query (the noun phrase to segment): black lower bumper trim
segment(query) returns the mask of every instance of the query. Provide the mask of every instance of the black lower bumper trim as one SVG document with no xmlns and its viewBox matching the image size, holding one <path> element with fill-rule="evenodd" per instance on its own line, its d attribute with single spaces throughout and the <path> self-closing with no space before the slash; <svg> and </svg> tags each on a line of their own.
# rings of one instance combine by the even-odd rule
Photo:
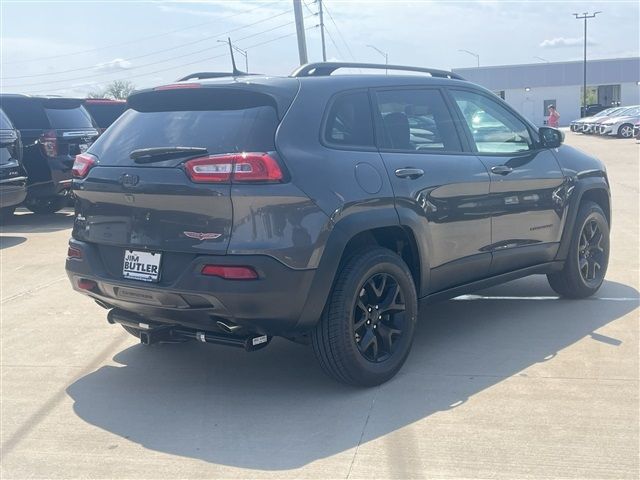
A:
<svg viewBox="0 0 640 480">
<path fill-rule="evenodd" d="M 150 323 L 142 319 L 119 310 L 113 309 L 108 314 L 107 320 L 112 324 L 117 323 L 138 330 L 141 343 L 147 345 L 159 343 L 170 343 L 194 340 L 201 342 L 243 348 L 247 351 L 254 351 L 265 347 L 272 341 L 270 336 L 257 334 L 241 336 L 224 335 L 219 333 L 186 328 L 182 326 Z"/>
</svg>

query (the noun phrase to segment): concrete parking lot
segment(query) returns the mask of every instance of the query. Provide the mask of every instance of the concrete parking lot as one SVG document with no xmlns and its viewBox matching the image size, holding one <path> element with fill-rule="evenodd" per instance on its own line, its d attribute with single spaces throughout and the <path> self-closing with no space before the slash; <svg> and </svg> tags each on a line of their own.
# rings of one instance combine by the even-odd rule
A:
<svg viewBox="0 0 640 480">
<path fill-rule="evenodd" d="M 268 349 L 249 354 L 234 349 L 196 344 L 143 346 L 119 327 L 106 324 L 106 311 L 71 290 L 63 270 L 72 212 L 39 217 L 24 211 L 1 229 L 1 404 L 2 478 L 508 478 L 639 478 L 639 329 L 638 322 L 639 248 L 638 212 L 640 147 L 632 141 L 567 134 L 567 142 L 603 159 L 607 164 L 613 191 L 612 254 L 607 278 L 596 298 L 578 301 L 558 300 L 542 276 L 531 277 L 424 309 L 411 355 L 399 375 L 387 384 L 366 391 L 336 384 L 321 373 L 310 348 L 276 339 Z"/>
</svg>

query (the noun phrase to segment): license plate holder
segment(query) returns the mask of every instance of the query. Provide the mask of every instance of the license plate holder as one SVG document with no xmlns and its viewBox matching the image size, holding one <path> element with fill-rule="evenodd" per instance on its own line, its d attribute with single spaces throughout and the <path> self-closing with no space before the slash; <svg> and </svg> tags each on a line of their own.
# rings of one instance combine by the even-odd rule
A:
<svg viewBox="0 0 640 480">
<path fill-rule="evenodd" d="M 160 277 L 160 268 L 162 253 L 158 252 L 131 250 L 126 249 L 124 253 L 123 264 L 123 278 L 149 282 L 158 282 Z"/>
</svg>

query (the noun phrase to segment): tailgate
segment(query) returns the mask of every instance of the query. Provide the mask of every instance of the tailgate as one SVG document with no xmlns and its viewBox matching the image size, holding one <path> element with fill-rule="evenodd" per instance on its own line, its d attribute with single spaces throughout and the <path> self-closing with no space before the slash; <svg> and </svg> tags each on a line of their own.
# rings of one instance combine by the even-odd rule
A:
<svg viewBox="0 0 640 480">
<path fill-rule="evenodd" d="M 185 252 L 215 254 L 225 254 L 228 246 L 232 222 L 232 209 L 230 195 L 230 185 L 208 185 L 194 183 L 189 180 L 182 168 L 116 167 L 98 167 L 92 169 L 88 178 L 75 186 L 74 192 L 77 198 L 77 215 L 73 234 L 74 238 L 94 243 L 146 250 L 169 252 Z"/>
</svg>

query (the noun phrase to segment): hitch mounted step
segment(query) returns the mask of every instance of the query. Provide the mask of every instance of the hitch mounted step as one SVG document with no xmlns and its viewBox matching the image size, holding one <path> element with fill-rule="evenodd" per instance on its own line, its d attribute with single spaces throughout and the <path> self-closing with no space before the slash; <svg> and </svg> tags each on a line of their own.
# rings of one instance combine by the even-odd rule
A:
<svg viewBox="0 0 640 480">
<path fill-rule="evenodd" d="M 130 313 L 113 309 L 108 312 L 107 319 L 109 323 L 124 325 L 139 331 L 140 340 L 142 344 L 148 345 L 159 343 L 183 342 L 189 340 L 195 340 L 201 342 L 243 348 L 247 351 L 254 351 L 265 347 L 270 343 L 272 336 L 256 334 L 241 336 L 228 335 L 209 331 L 201 331 L 176 325 L 168 325 L 148 322 L 147 320 Z"/>
</svg>

